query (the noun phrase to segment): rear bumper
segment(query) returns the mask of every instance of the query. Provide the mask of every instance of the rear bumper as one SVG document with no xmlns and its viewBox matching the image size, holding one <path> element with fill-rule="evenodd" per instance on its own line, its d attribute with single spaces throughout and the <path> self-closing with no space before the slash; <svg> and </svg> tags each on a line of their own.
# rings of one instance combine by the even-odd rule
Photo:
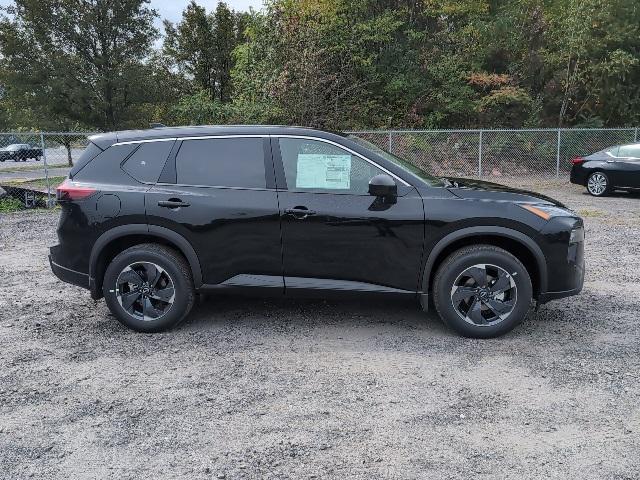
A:
<svg viewBox="0 0 640 480">
<path fill-rule="evenodd" d="M 586 186 L 587 180 L 587 175 L 588 177 L 586 170 L 582 166 L 576 165 L 571 169 L 570 176 L 570 182 L 574 184 L 583 185 L 581 186 Z"/>
<path fill-rule="evenodd" d="M 88 289 L 90 288 L 89 275 L 69 268 L 62 265 L 56 255 L 58 250 L 59 246 L 55 246 L 50 248 L 49 260 L 51 268 L 56 277 L 64 282 Z"/>
</svg>

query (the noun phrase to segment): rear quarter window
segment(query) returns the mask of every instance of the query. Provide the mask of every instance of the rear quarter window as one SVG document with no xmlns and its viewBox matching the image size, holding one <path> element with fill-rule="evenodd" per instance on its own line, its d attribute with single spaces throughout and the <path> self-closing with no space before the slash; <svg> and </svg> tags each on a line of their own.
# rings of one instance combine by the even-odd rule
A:
<svg viewBox="0 0 640 480">
<path fill-rule="evenodd" d="M 116 183 L 124 177 L 128 178 L 120 168 L 121 163 L 139 146 L 134 144 L 128 144 L 124 145 L 113 145 L 103 151 L 78 171 L 73 177 L 74 180 L 83 181 L 92 181 L 102 183 Z"/>
<path fill-rule="evenodd" d="M 175 141 L 160 141 L 156 142 L 141 143 L 131 156 L 126 160 L 122 166 L 123 170 L 136 180 L 143 183 L 156 183 L 170 153 L 172 147 Z"/>
<path fill-rule="evenodd" d="M 103 150 L 90 141 L 88 145 L 85 149 L 75 163 L 69 174 L 71 178 L 72 178 L 93 159 L 100 154 Z"/>
</svg>

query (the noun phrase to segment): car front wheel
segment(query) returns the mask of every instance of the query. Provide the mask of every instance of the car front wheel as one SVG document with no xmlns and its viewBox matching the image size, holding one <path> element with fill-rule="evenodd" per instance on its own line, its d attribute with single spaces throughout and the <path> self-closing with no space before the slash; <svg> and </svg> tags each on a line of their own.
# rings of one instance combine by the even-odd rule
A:
<svg viewBox="0 0 640 480">
<path fill-rule="evenodd" d="M 476 338 L 491 338 L 507 333 L 523 321 L 531 304 L 533 292 L 530 276 L 523 264 L 512 254 L 501 248 L 490 245 L 478 245 L 463 248 L 453 253 L 441 264 L 436 273 L 433 286 L 433 297 L 436 308 L 445 324 L 464 336 Z"/>
<path fill-rule="evenodd" d="M 142 332 L 156 332 L 166 330 L 176 326 L 188 315 L 194 303 L 195 293 L 191 271 L 185 259 L 176 251 L 163 245 L 153 244 L 142 244 L 127 249 L 116 256 L 108 266 L 104 277 L 103 292 L 107 306 L 120 322 L 131 329 Z"/>
</svg>

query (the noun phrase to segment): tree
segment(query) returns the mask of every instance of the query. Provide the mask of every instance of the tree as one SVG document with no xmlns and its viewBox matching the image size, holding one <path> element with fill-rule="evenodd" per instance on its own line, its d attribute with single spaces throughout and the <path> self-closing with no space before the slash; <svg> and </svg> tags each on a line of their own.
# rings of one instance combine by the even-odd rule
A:
<svg viewBox="0 0 640 480">
<path fill-rule="evenodd" d="M 207 14 L 206 10 L 192 1 L 183 12 L 181 21 L 177 25 L 164 21 L 165 35 L 163 50 L 165 55 L 172 60 L 185 77 L 193 82 L 192 94 L 200 90 L 206 92 L 211 100 L 219 100 L 224 103 L 229 102 L 232 94 L 231 71 L 233 64 L 232 50 L 244 39 L 242 32 L 246 23 L 246 14 L 238 14 L 229 9 L 224 2 L 219 2 L 213 14 Z"/>
<path fill-rule="evenodd" d="M 157 34 L 152 24 L 157 13 L 147 6 L 149 0 L 16 0 L 11 15 L 0 20 L 0 70 L 3 74 L 0 80 L 7 90 L 9 96 L 37 112 L 39 128 L 55 126 L 59 129 L 67 129 L 78 125 L 107 130 L 111 130 L 140 124 L 139 106 L 153 100 L 156 87 L 148 83 L 150 66 L 143 63 Z"/>
</svg>

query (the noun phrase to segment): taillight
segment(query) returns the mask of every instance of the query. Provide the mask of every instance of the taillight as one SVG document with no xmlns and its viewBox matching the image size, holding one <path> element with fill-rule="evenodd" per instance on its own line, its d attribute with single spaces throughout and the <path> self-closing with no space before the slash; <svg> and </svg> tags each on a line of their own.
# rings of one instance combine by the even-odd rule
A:
<svg viewBox="0 0 640 480">
<path fill-rule="evenodd" d="M 87 198 L 97 192 L 97 189 L 84 185 L 79 185 L 68 179 L 56 188 L 57 200 L 62 201 L 68 201 L 81 200 Z"/>
<path fill-rule="evenodd" d="M 581 157 L 576 157 L 572 159 L 571 162 L 573 165 L 577 165 L 581 164 L 585 162 L 585 159 Z"/>
</svg>

